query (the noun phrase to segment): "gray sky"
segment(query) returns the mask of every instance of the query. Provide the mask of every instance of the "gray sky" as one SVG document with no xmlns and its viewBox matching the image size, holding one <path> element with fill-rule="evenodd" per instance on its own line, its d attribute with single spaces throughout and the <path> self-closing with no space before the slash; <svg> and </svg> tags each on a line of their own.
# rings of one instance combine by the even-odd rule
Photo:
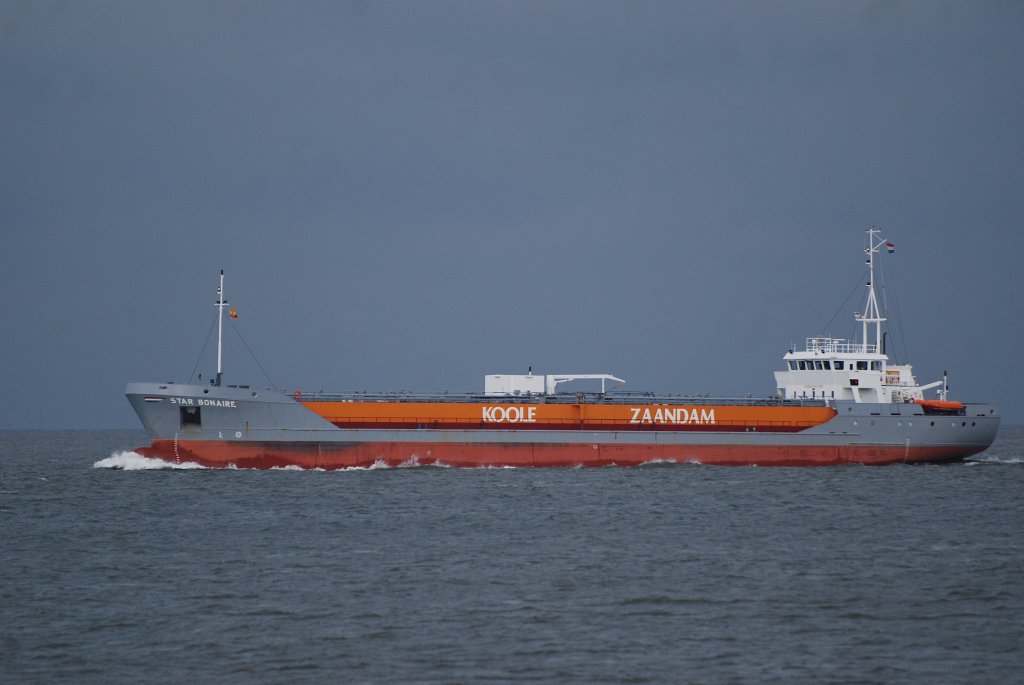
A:
<svg viewBox="0 0 1024 685">
<path fill-rule="evenodd" d="M 218 269 L 223 268 L 241 334 L 279 389 L 481 390 L 485 373 L 614 372 L 634 390 L 769 395 L 786 349 L 813 334 L 851 337 L 862 298 L 864 228 L 877 224 L 898 250 L 882 257 L 890 316 L 899 305 L 895 359 L 912 362 L 921 383 L 950 372 L 953 398 L 997 402 L 1009 423 L 1024 423 L 1020 263 L 1024 249 L 1024 4 L 1016 2 L 194 2 L 0 2 L 0 315 L 1 427 L 137 427 L 122 391 L 127 380 L 188 380 L 211 327 Z M 225 349 L 227 383 L 269 384 L 229 326 Z M 214 371 L 212 341 L 198 371 Z"/>
</svg>

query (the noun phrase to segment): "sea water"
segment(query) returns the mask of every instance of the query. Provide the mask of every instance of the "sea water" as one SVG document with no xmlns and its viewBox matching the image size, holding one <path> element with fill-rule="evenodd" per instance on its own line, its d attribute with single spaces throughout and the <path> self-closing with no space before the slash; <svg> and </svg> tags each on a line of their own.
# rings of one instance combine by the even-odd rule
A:
<svg viewBox="0 0 1024 685">
<path fill-rule="evenodd" d="M 136 431 L 0 431 L 0 682 L 32 682 L 703 683 L 1019 683 L 1024 665 L 1024 428 L 1004 426 L 993 448 L 967 464 L 875 467 L 776 468 L 655 465 L 641 467 L 514 469 L 383 468 L 332 472 L 292 470 L 216 470 L 152 461 L 130 451 L 146 439 Z"/>
</svg>

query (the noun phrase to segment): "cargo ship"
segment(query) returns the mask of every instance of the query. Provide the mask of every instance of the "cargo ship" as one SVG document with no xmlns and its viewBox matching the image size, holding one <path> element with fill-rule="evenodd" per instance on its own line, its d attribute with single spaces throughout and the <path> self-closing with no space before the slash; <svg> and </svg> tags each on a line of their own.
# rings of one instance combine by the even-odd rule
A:
<svg viewBox="0 0 1024 685">
<path fill-rule="evenodd" d="M 882 316 L 875 292 L 875 256 L 893 247 L 873 228 L 866 232 L 867 297 L 864 311 L 854 315 L 861 334 L 859 342 L 825 336 L 806 337 L 804 349 L 787 351 L 775 376 L 775 395 L 758 399 L 624 392 L 622 379 L 607 373 L 561 374 L 486 374 L 482 393 L 452 394 L 291 392 L 222 383 L 222 340 L 225 307 L 223 271 L 217 292 L 217 375 L 208 383 L 128 383 L 125 394 L 153 441 L 138 453 L 176 463 L 191 462 L 210 467 L 340 469 L 382 466 L 519 467 L 634 466 L 657 462 L 721 465 L 795 466 L 858 464 L 871 465 L 957 461 L 987 449 L 995 437 L 1000 418 L 993 404 L 951 401 L 945 378 L 921 386 L 908 365 L 890 363 L 883 345 Z M 559 387 L 575 380 L 601 386 L 592 392 L 563 392 Z"/>
</svg>

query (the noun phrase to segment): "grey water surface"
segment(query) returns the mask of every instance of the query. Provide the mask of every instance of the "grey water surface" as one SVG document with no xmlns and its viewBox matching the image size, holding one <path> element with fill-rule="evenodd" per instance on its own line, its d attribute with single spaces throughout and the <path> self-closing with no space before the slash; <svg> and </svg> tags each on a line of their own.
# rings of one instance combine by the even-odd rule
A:
<svg viewBox="0 0 1024 685">
<path fill-rule="evenodd" d="M 428 467 L 340 471 L 222 470 L 171 467 L 130 453 L 146 439 L 137 431 L 0 431 L 0 682 L 60 682 L 675 683 L 1006 683 L 1024 674 L 1024 428 L 1004 426 L 994 447 L 969 463 L 940 466 L 772 468 L 677 465 L 591 469 L 455 469 Z"/>
</svg>

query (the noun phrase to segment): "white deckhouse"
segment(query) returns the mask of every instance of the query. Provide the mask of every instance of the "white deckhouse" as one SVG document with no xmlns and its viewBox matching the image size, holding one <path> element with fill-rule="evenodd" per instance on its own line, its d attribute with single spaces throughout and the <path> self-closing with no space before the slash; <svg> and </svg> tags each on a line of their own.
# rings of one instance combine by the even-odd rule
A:
<svg viewBox="0 0 1024 685">
<path fill-rule="evenodd" d="M 896 403 L 921 401 L 925 390 L 939 387 L 939 399 L 946 400 L 945 379 L 919 386 L 914 378 L 911 365 L 891 365 L 881 346 L 881 323 L 887 319 L 880 315 L 874 288 L 874 256 L 883 245 L 891 249 L 892 245 L 878 237 L 879 231 L 873 228 L 867 230 L 868 237 L 867 260 L 868 269 L 867 298 L 864 314 L 856 313 L 854 319 L 862 324 L 861 343 L 828 337 L 807 337 L 804 351 L 789 351 L 784 357 L 788 369 L 775 372 L 777 394 L 784 399 L 807 399 L 842 400 L 871 403 Z"/>
</svg>

